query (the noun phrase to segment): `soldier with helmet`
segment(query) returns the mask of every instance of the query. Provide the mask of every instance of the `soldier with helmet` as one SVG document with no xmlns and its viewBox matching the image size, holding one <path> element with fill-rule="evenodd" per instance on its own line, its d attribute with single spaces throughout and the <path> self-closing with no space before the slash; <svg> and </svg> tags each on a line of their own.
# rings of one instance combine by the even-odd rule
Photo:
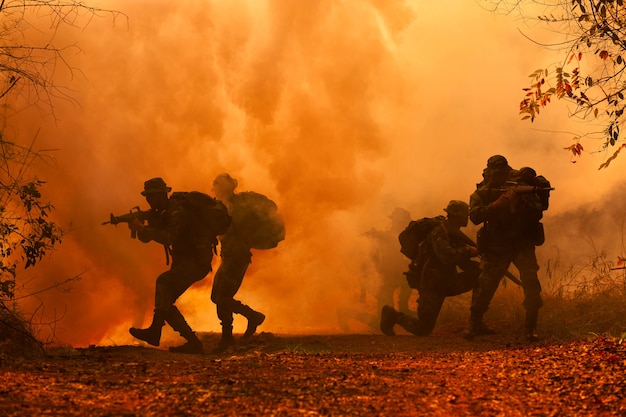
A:
<svg viewBox="0 0 626 417">
<path fill-rule="evenodd" d="M 512 262 L 520 272 L 520 278 L 524 291 L 523 305 L 526 310 L 525 335 L 528 341 L 538 340 L 536 332 L 538 310 L 542 306 L 541 287 L 537 273 L 539 269 L 534 247 L 543 243 L 543 228 L 540 222 L 543 210 L 547 209 L 549 182 L 528 167 L 516 171 L 510 167 L 506 158 L 501 155 L 494 155 L 488 159 L 487 166 L 483 172 L 484 179 L 470 198 L 470 220 L 477 225 L 482 224 L 477 240 L 483 262 L 478 284 L 472 295 L 472 299 L 469 330 L 465 336 L 468 340 L 480 335 L 495 333 L 483 321 L 483 316 L 487 310 L 500 282 Z M 532 185 L 523 192 L 516 191 L 516 185 Z"/>
<path fill-rule="evenodd" d="M 479 263 L 471 258 L 478 256 L 478 250 L 473 241 L 459 229 L 468 225 L 469 207 L 467 203 L 457 200 L 451 200 L 444 210 L 448 216 L 437 216 L 438 223 L 430 231 L 420 247 L 418 258 L 411 263 L 408 274 L 417 274 L 415 281 L 419 295 L 417 313 L 417 318 L 408 315 L 397 311 L 392 306 L 383 306 L 381 313 L 381 331 L 387 335 L 395 335 L 393 327 L 397 324 L 412 334 L 419 336 L 429 336 L 434 328 L 443 303 L 446 297 L 458 295 L 472 290 L 476 285 L 480 272 Z"/>
</svg>

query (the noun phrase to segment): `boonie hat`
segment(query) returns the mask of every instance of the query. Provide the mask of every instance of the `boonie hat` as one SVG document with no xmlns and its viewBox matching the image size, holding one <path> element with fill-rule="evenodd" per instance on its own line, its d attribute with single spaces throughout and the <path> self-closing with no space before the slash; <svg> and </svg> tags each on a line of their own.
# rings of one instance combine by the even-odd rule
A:
<svg viewBox="0 0 626 417">
<path fill-rule="evenodd" d="M 451 200 L 448 204 L 444 211 L 448 213 L 448 215 L 453 216 L 469 216 L 469 208 L 468 204 L 463 201 L 457 200 Z"/>
<path fill-rule="evenodd" d="M 145 196 L 149 194 L 158 193 L 162 192 L 167 193 L 171 191 L 171 187 L 168 187 L 163 179 L 159 177 L 155 177 L 144 182 L 144 190 L 140 193 Z"/>
</svg>

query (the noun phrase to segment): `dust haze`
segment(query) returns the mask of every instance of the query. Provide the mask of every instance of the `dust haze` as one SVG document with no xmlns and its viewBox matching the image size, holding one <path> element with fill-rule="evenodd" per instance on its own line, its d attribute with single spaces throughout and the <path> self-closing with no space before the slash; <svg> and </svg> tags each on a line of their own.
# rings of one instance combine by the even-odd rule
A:
<svg viewBox="0 0 626 417">
<path fill-rule="evenodd" d="M 68 56 L 68 62 L 80 72 L 57 68 L 55 83 L 67 86 L 76 102 L 55 101 L 54 117 L 24 112 L 20 134 L 26 141 L 36 135 L 39 148 L 55 148 L 56 163 L 34 167 L 45 181 L 44 198 L 54 201 L 56 220 L 67 232 L 62 245 L 40 267 L 28 272 L 23 294 L 81 273 L 81 281 L 43 293 L 23 304 L 28 312 L 43 304 L 37 315 L 56 322 L 50 328 L 61 342 L 74 345 L 131 343 L 128 327 L 149 325 L 156 276 L 167 268 L 162 247 L 131 240 L 126 226 L 101 226 L 111 213 L 124 214 L 134 206 L 148 207 L 140 192 L 146 179 L 160 175 L 175 191 L 194 190 L 210 192 L 213 177 L 226 171 L 239 180 L 239 191 L 255 190 L 275 200 L 287 223 L 287 238 L 275 250 L 257 251 L 237 298 L 268 316 L 260 330 L 282 333 L 338 332 L 336 308 L 357 303 L 359 283 L 368 263 L 368 243 L 362 232 L 389 227 L 388 216 L 396 206 L 409 210 L 413 218 L 440 215 L 450 199 L 468 200 L 489 156 L 503 153 L 513 167 L 532 166 L 556 187 L 545 219 L 547 242 L 537 251 L 542 262 L 560 252 L 564 262 L 576 262 L 588 252 L 588 239 L 618 257 L 624 201 L 615 194 L 625 162 L 619 157 L 607 171 L 596 169 L 607 155 L 598 152 L 573 161 L 564 149 L 578 125 L 565 117 L 561 103 L 545 110 L 535 123 L 522 122 L 516 111 L 529 73 L 551 64 L 551 55 L 519 34 L 520 20 L 488 13 L 473 2 L 377 0 L 261 1 L 145 1 L 101 1 L 102 6 L 124 12 L 129 20 L 104 16 L 60 33 L 57 42 L 77 43 L 81 50 Z M 186 292 L 177 303 L 196 331 L 220 331 L 214 305 L 210 301 L 212 274 Z M 235 317 L 235 333 L 245 330 L 245 319 Z M 610 202 L 613 215 L 600 220 Z"/>
</svg>

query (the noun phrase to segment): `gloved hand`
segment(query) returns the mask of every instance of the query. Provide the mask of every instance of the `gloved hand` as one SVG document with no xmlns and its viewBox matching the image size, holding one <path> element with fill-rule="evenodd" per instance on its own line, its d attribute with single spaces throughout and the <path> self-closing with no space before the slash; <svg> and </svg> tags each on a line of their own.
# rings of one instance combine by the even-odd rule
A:
<svg viewBox="0 0 626 417">
<path fill-rule="evenodd" d="M 492 207 L 500 209 L 501 208 L 512 208 L 517 206 L 520 200 L 520 196 L 516 192 L 512 190 L 508 190 L 502 194 L 499 198 L 492 203 Z"/>
<path fill-rule="evenodd" d="M 128 222 L 128 226 L 131 231 L 135 231 L 135 232 L 143 230 L 145 226 L 144 225 L 142 221 L 141 221 L 135 217 L 132 219 L 133 220 Z"/>
</svg>

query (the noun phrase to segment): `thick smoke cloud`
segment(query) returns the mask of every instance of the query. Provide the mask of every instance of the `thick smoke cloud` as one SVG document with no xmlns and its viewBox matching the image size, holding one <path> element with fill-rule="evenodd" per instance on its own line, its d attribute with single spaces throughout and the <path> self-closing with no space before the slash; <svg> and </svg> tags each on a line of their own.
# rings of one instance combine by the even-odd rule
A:
<svg viewBox="0 0 626 417">
<path fill-rule="evenodd" d="M 569 135 L 545 132 L 571 129 L 571 122 L 560 116 L 558 107 L 546 110 L 536 125 L 520 121 L 516 110 L 528 73 L 548 64 L 546 53 L 520 35 L 513 20 L 488 14 L 472 3 L 389 0 L 313 1 L 180 1 L 104 1 L 103 6 L 125 12 L 129 19 L 96 18 L 84 29 L 66 30 L 57 41 L 77 42 L 82 52 L 67 59 L 79 72 L 57 71 L 57 83 L 70 87 L 78 105 L 61 100 L 55 107 L 56 120 L 29 118 L 25 138 L 39 130 L 38 145 L 56 149 L 56 165 L 37 167 L 48 183 L 44 195 L 55 203 L 58 222 L 68 231 L 62 246 L 32 274 L 31 286 L 44 286 L 85 271 L 69 292 L 51 291 L 24 305 L 32 309 L 42 300 L 47 318 L 64 316 L 53 329 L 62 342 L 77 345 L 131 342 L 127 327 L 146 325 L 152 310 L 154 278 L 167 267 L 161 247 L 132 241 L 125 227 L 100 226 L 110 213 L 121 214 L 136 205 L 148 207 L 140 194 L 145 179 L 160 175 L 176 190 L 210 190 L 213 177 L 227 171 L 239 180 L 240 190 L 255 190 L 274 198 L 287 222 L 287 238 L 276 250 L 256 252 L 239 298 L 269 316 L 262 330 L 278 332 L 338 332 L 336 309 L 354 302 L 367 259 L 368 244 L 361 234 L 372 227 L 386 229 L 392 208 L 405 207 L 414 218 L 441 214 L 449 199 L 468 199 L 490 154 L 505 154 L 513 167 L 531 165 L 555 185 L 551 210 L 546 216 L 547 239 L 565 245 L 572 243 L 559 237 L 568 221 L 551 222 L 559 212 L 583 216 L 575 207 L 595 204 L 613 185 L 623 162 L 618 160 L 608 171 L 597 171 L 601 155 L 590 155 L 573 165 L 564 151 Z M 210 295 L 211 274 L 177 302 L 195 330 L 220 331 Z M 539 252 L 542 258 L 550 257 L 554 246 L 547 243 Z M 244 331 L 245 320 L 236 318 L 235 331 Z"/>
</svg>

